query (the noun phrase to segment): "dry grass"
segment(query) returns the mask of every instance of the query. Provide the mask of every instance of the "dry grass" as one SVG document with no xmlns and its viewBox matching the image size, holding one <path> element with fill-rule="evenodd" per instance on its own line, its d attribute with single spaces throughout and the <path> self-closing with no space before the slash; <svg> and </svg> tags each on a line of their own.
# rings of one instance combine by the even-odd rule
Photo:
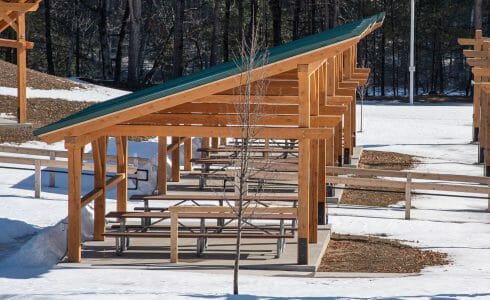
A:
<svg viewBox="0 0 490 300">
<path fill-rule="evenodd" d="M 345 235 L 333 234 L 321 264 L 319 271 L 328 272 L 355 272 L 378 273 L 417 273 L 427 266 L 432 266 L 445 265 L 449 263 L 447 254 L 433 251 L 422 250 L 405 245 L 396 240 L 384 239 L 375 237 L 351 235 Z"/>
</svg>

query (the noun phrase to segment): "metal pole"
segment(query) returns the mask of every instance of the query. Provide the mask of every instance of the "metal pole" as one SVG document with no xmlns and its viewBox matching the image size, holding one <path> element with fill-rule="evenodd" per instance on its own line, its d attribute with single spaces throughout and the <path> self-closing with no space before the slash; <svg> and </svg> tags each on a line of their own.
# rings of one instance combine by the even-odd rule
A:
<svg viewBox="0 0 490 300">
<path fill-rule="evenodd" d="M 415 71 L 414 58 L 414 53 L 415 31 L 415 0 L 411 0 L 411 26 L 410 47 L 410 65 L 409 69 L 410 75 L 410 104 L 413 105 L 414 101 L 414 75 Z"/>
</svg>

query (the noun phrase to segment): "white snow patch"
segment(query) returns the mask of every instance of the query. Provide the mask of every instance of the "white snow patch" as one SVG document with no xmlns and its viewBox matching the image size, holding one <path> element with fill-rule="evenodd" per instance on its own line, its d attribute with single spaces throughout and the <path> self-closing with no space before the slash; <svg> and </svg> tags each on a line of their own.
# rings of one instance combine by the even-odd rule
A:
<svg viewBox="0 0 490 300">
<path fill-rule="evenodd" d="M 24 268 L 29 268 L 50 267 L 55 265 L 65 256 L 67 247 L 67 220 L 66 218 L 52 226 L 47 227 L 41 230 L 29 240 L 16 252 L 0 261 L 0 268 L 7 268 L 11 267 Z M 82 240 L 88 240 L 92 238 L 93 234 L 93 212 L 90 208 L 86 207 L 81 211 L 82 219 Z M 18 231 L 16 234 L 26 234 Z"/>
<path fill-rule="evenodd" d="M 59 99 L 71 101 L 101 102 L 131 93 L 129 92 L 106 87 L 89 84 L 84 84 L 84 88 L 73 88 L 69 90 L 55 89 L 48 90 L 36 89 L 28 87 L 27 90 L 27 98 L 38 98 Z M 17 97 L 17 88 L 4 87 L 0 87 L 0 95 Z"/>
</svg>

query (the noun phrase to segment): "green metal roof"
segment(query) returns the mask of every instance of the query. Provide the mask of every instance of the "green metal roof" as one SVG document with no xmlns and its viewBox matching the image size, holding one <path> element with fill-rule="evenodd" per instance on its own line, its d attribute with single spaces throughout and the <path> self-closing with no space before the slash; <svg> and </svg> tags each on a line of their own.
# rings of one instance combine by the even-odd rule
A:
<svg viewBox="0 0 490 300">
<path fill-rule="evenodd" d="M 137 91 L 136 92 L 98 103 L 51 124 L 45 126 L 34 131 L 34 135 L 38 136 L 83 122 L 142 104 L 166 97 L 186 90 L 217 81 L 240 73 L 240 62 L 233 61 L 220 64 L 187 76 L 180 77 L 152 87 Z M 329 30 L 268 49 L 267 61 L 266 64 L 270 64 L 312 51 L 321 48 L 358 36 L 371 26 L 384 20 L 385 14 L 380 13 L 364 19 L 359 20 L 339 26 Z"/>
</svg>

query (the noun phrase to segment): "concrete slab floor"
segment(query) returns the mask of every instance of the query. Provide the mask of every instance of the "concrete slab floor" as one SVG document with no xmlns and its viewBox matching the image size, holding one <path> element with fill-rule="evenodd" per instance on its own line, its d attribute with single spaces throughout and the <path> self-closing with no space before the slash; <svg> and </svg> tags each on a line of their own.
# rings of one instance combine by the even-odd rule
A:
<svg viewBox="0 0 490 300">
<path fill-rule="evenodd" d="M 82 257 L 83 265 L 94 267 L 156 268 L 163 269 L 202 270 L 215 270 L 232 268 L 235 256 L 235 239 L 208 239 L 208 247 L 199 258 L 196 253 L 196 239 L 179 238 L 179 264 L 173 264 L 169 262 L 170 254 L 170 238 L 131 238 L 129 249 L 121 256 L 115 255 L 115 240 L 107 237 L 106 241 L 92 241 L 84 243 L 82 250 Z M 297 265 L 297 246 L 296 239 L 288 239 L 283 253 L 280 258 L 276 258 L 276 239 L 244 239 L 242 245 L 241 268 L 245 269 L 314 272 L 320 263 L 330 238 L 330 226 L 321 226 L 318 233 L 318 243 L 310 244 L 309 259 L 309 265 Z M 68 266 L 75 267 L 74 263 Z"/>
</svg>

